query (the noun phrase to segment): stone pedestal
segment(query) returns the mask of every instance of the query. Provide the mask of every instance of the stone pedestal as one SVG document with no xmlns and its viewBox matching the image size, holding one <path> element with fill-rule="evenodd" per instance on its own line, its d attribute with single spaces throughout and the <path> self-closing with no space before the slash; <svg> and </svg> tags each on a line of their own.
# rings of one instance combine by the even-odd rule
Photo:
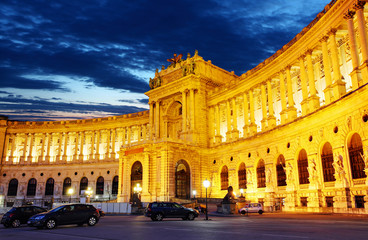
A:
<svg viewBox="0 0 368 240">
<path fill-rule="evenodd" d="M 275 201 L 274 194 L 273 192 L 271 193 L 266 194 L 264 204 L 264 211 L 268 212 L 272 212 L 276 210 L 275 207 Z"/>
<path fill-rule="evenodd" d="M 348 208 L 352 208 L 352 204 L 350 190 L 349 188 L 344 188 L 340 189 L 336 189 L 336 196 L 334 196 L 334 211 L 338 213 L 348 212 Z"/>
<path fill-rule="evenodd" d="M 297 206 L 297 195 L 296 191 L 292 191 L 287 193 L 287 196 L 285 200 L 285 211 L 295 211 L 295 206 Z"/>
<path fill-rule="evenodd" d="M 308 197 L 308 211 L 315 212 L 319 212 L 321 211 L 322 203 L 323 199 L 321 190 L 316 190 L 311 192 Z"/>
<path fill-rule="evenodd" d="M 236 211 L 236 203 L 223 203 L 222 206 L 222 212 L 225 214 L 234 214 Z"/>
</svg>

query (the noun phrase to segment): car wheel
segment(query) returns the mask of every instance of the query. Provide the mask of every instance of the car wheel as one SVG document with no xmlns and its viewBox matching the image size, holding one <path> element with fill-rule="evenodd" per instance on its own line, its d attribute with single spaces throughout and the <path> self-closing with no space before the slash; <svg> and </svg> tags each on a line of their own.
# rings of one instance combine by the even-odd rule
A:
<svg viewBox="0 0 368 240">
<path fill-rule="evenodd" d="M 13 228 L 18 228 L 20 225 L 21 224 L 19 219 L 14 219 L 16 220 L 13 220 L 11 225 L 12 225 Z"/>
<path fill-rule="evenodd" d="M 187 217 L 187 219 L 191 221 L 195 219 L 195 215 L 193 213 L 189 213 Z"/>
<path fill-rule="evenodd" d="M 258 213 L 261 214 L 264 212 L 261 210 L 259 210 Z"/>
<path fill-rule="evenodd" d="M 246 212 L 247 211 L 243 210 L 242 209 L 241 214 L 245 214 Z"/>
<path fill-rule="evenodd" d="M 52 229 L 56 227 L 56 221 L 53 219 L 49 219 L 46 223 L 46 228 L 48 229 Z"/>
<path fill-rule="evenodd" d="M 92 216 L 90 217 L 89 218 L 87 224 L 90 226 L 94 226 L 97 222 L 97 221 L 96 217 Z"/>
<path fill-rule="evenodd" d="M 161 213 L 157 213 L 155 216 L 156 221 L 162 221 L 163 219 L 163 215 Z"/>
</svg>

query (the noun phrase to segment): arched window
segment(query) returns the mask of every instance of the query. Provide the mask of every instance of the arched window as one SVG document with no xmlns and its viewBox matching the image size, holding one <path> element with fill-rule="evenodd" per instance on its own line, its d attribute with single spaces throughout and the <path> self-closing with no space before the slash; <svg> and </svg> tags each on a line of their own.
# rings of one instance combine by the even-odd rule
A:
<svg viewBox="0 0 368 240">
<path fill-rule="evenodd" d="M 45 194 L 46 196 L 53 195 L 54 191 L 54 180 L 53 178 L 49 178 L 48 180 L 47 178 L 45 189 Z"/>
<path fill-rule="evenodd" d="M 228 188 L 228 169 L 226 165 L 222 167 L 221 174 L 221 190 L 227 190 Z"/>
<path fill-rule="evenodd" d="M 36 194 L 36 190 L 37 182 L 35 178 L 31 178 L 28 183 L 27 190 L 27 194 L 25 195 L 30 196 L 35 196 Z"/>
<path fill-rule="evenodd" d="M 137 193 L 134 192 L 134 188 L 139 186 L 142 187 L 143 168 L 140 161 L 136 161 L 133 165 L 131 169 L 131 199 L 133 199 L 135 194 L 137 194 Z M 138 194 L 138 195 L 139 197 L 142 195 Z"/>
<path fill-rule="evenodd" d="M 83 190 L 87 190 L 88 186 L 88 181 L 87 177 L 83 177 L 80 181 L 80 189 L 79 194 L 81 195 Z"/>
<path fill-rule="evenodd" d="M 104 193 L 104 179 L 101 175 L 97 180 L 96 185 L 96 195 L 103 195 Z"/>
<path fill-rule="evenodd" d="M 7 196 L 16 196 L 17 194 L 18 184 L 18 180 L 16 179 L 11 179 L 8 186 L 8 191 Z"/>
<path fill-rule="evenodd" d="M 361 138 L 356 132 L 352 137 L 348 146 L 349 155 L 351 168 L 352 174 L 352 178 L 355 179 L 362 178 L 366 178 L 366 175 L 364 171 L 365 165 L 363 158 L 362 160 L 363 150 Z"/>
<path fill-rule="evenodd" d="M 286 174 L 284 169 L 285 165 L 285 160 L 283 155 L 280 155 L 278 158 L 276 167 L 277 175 L 277 182 L 278 186 L 286 186 Z"/>
<path fill-rule="evenodd" d="M 65 178 L 63 184 L 63 190 L 62 195 L 67 195 L 68 193 L 68 189 L 72 188 L 71 187 L 71 184 L 72 182 L 70 178 L 68 177 L 69 178 Z"/>
<path fill-rule="evenodd" d="M 246 189 L 247 187 L 246 182 L 247 184 L 246 179 L 246 168 L 245 163 L 241 163 L 239 167 L 238 174 L 239 189 Z"/>
<path fill-rule="evenodd" d="M 308 160 L 306 151 L 303 148 L 299 153 L 298 160 L 298 164 L 299 182 L 301 184 L 309 184 L 309 179 L 308 164 Z"/>
<path fill-rule="evenodd" d="M 323 174 L 324 178 L 324 182 L 330 182 L 335 181 L 335 177 L 334 176 L 335 171 L 333 166 L 332 163 L 334 162 L 332 148 L 331 144 L 327 142 L 323 147 L 321 156 L 322 162 Z"/>
<path fill-rule="evenodd" d="M 257 167 L 257 186 L 258 188 L 262 188 L 266 187 L 266 183 L 265 170 L 265 165 L 263 160 L 261 159 L 258 164 Z"/>
<path fill-rule="evenodd" d="M 118 194 L 118 185 L 119 179 L 118 181 L 118 176 L 116 176 L 113 178 L 112 187 L 112 194 L 114 195 Z"/>
</svg>

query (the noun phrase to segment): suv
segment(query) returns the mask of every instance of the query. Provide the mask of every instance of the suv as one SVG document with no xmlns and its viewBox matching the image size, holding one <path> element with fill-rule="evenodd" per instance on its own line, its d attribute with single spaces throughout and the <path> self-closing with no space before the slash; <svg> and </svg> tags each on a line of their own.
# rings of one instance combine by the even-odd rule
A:
<svg viewBox="0 0 368 240">
<path fill-rule="evenodd" d="M 150 217 L 153 221 L 162 221 L 164 217 L 165 218 L 181 218 L 184 220 L 194 220 L 199 215 L 199 211 L 194 209 L 188 208 L 186 208 L 179 204 L 174 202 L 153 202 L 148 204 L 145 210 L 145 215 L 146 217 Z"/>
<path fill-rule="evenodd" d="M 24 206 L 20 207 L 14 207 L 6 213 L 3 216 L 1 222 L 4 226 L 5 227 L 9 227 L 11 226 L 15 228 L 20 226 L 22 224 L 26 224 L 28 219 L 32 216 L 39 213 L 45 212 L 48 211 L 44 208 L 43 208 L 36 206 Z"/>
<path fill-rule="evenodd" d="M 94 206 L 86 204 L 71 204 L 67 205 L 63 205 L 44 213 L 35 215 L 31 217 L 28 221 L 28 226 L 36 227 L 41 229 L 41 228 L 45 227 L 49 229 L 55 228 L 57 225 L 61 225 L 76 224 L 79 226 L 81 226 L 86 223 L 90 226 L 94 226 L 99 220 L 100 216 L 99 212 Z"/>
<path fill-rule="evenodd" d="M 261 203 L 250 203 L 248 204 L 247 204 L 242 208 L 237 211 L 241 214 L 252 213 L 257 213 L 261 214 L 265 211 L 263 211 L 263 207 Z"/>
</svg>

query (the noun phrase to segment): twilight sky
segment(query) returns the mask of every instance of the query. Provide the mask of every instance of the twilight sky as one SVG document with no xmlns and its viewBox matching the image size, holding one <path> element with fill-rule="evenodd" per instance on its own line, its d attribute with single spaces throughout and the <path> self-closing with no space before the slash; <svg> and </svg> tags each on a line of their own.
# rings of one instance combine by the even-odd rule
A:
<svg viewBox="0 0 368 240">
<path fill-rule="evenodd" d="M 155 70 L 163 65 L 168 66 L 167 58 L 171 58 L 174 53 L 193 54 L 196 48 L 203 58 L 228 71 L 234 71 L 238 76 L 254 67 L 270 56 L 288 42 L 315 18 L 331 0 L 183 0 L 76 0 L 72 1 L 58 0 L 1 0 L 0 5 L 0 115 L 8 116 L 10 120 L 48 121 L 112 116 L 136 112 L 148 109 L 148 99 L 143 93 L 149 90 L 148 82 L 150 77 L 154 77 Z"/>
</svg>

